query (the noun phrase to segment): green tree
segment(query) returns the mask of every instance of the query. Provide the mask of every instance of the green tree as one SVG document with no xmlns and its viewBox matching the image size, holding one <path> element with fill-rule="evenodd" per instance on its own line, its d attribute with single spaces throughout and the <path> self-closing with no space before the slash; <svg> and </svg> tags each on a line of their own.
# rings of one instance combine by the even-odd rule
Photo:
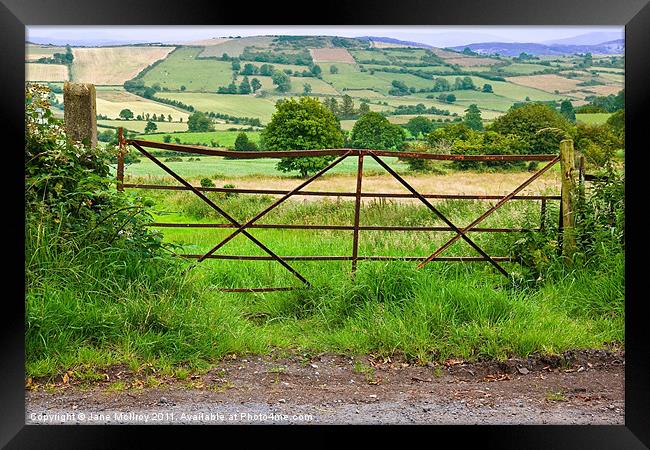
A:
<svg viewBox="0 0 650 450">
<path fill-rule="evenodd" d="M 393 80 L 391 83 L 392 86 L 390 90 L 389 88 L 388 95 L 399 96 L 408 95 L 410 92 L 408 87 L 404 82 L 397 80 Z"/>
<path fill-rule="evenodd" d="M 248 63 L 244 65 L 244 67 L 241 72 L 242 75 L 253 75 L 255 72 L 256 67 L 252 64 L 250 63 Z"/>
<path fill-rule="evenodd" d="M 438 92 L 451 90 L 451 86 L 448 80 L 440 77 L 440 78 L 435 79 L 433 88 L 435 92 Z"/>
<path fill-rule="evenodd" d="M 264 64 L 260 67 L 259 73 L 263 76 L 271 76 L 273 73 L 273 66 L 268 64 Z"/>
<path fill-rule="evenodd" d="M 456 97 L 454 94 L 448 93 L 443 93 L 438 96 L 438 100 L 442 102 L 448 103 L 452 103 L 456 101 Z"/>
<path fill-rule="evenodd" d="M 552 107 L 541 103 L 528 103 L 516 108 L 512 108 L 505 114 L 495 119 L 489 128 L 504 135 L 513 134 L 523 139 L 529 146 L 532 153 L 539 154 L 559 152 L 559 142 L 568 136 L 572 128 L 570 123 Z"/>
<path fill-rule="evenodd" d="M 262 86 L 262 85 L 258 78 L 253 78 L 251 81 L 251 87 L 253 92 L 255 92 L 261 88 Z"/>
<path fill-rule="evenodd" d="M 346 94 L 342 98 L 342 102 L 341 106 L 339 110 L 339 117 L 343 119 L 347 119 L 352 118 L 355 114 L 354 103 L 352 97 Z"/>
<path fill-rule="evenodd" d="M 257 145 L 253 141 L 248 138 L 248 135 L 244 132 L 240 132 L 237 136 L 234 145 L 235 150 L 240 151 L 255 151 L 258 149 Z"/>
<path fill-rule="evenodd" d="M 291 84 L 290 77 L 282 71 L 277 70 L 273 72 L 272 79 L 273 84 L 276 86 L 276 90 L 280 92 L 288 92 L 291 88 Z"/>
<path fill-rule="evenodd" d="M 362 116 L 354 125 L 350 135 L 350 144 L 353 148 L 387 150 L 399 150 L 403 148 L 406 135 L 402 127 L 390 123 L 386 117 L 379 113 L 375 112 L 369 112 Z"/>
<path fill-rule="evenodd" d="M 322 70 L 320 66 L 316 64 L 311 67 L 311 71 L 314 76 L 316 77 L 320 77 L 322 73 Z"/>
<path fill-rule="evenodd" d="M 337 66 L 333 65 L 331 65 L 329 70 L 330 70 L 331 75 L 332 74 L 336 74 L 338 73 L 338 69 Z"/>
<path fill-rule="evenodd" d="M 607 124 L 595 125 L 578 124 L 576 128 L 576 149 L 585 155 L 586 158 L 589 162 L 601 167 L 609 164 L 612 160 L 617 150 L 624 148 L 624 143 L 620 136 L 615 133 L 611 126 Z"/>
<path fill-rule="evenodd" d="M 491 84 L 484 84 L 482 90 L 483 92 L 488 93 L 493 93 L 493 88 Z"/>
<path fill-rule="evenodd" d="M 244 76 L 243 80 L 242 81 L 239 86 L 238 90 L 239 94 L 250 94 L 252 90 L 251 85 L 249 81 L 248 76 Z"/>
<path fill-rule="evenodd" d="M 237 72 L 241 69 L 241 65 L 238 59 L 233 59 L 231 64 L 232 70 Z"/>
<path fill-rule="evenodd" d="M 464 119 L 464 123 L 470 128 L 474 130 L 481 131 L 483 130 L 483 124 L 480 110 L 476 104 L 471 104 L 465 111 L 466 113 Z"/>
<path fill-rule="evenodd" d="M 422 116 L 417 116 L 410 119 L 404 127 L 410 132 L 413 137 L 417 137 L 421 135 L 425 135 L 432 131 L 435 128 L 433 122 L 427 118 Z"/>
<path fill-rule="evenodd" d="M 144 132 L 148 134 L 157 130 L 157 125 L 152 121 L 148 121 L 145 127 Z"/>
<path fill-rule="evenodd" d="M 189 116 L 187 120 L 188 131 L 193 132 L 200 132 L 213 131 L 214 129 L 211 119 L 201 112 L 196 111 Z"/>
<path fill-rule="evenodd" d="M 570 100 L 564 100 L 561 102 L 560 109 L 560 114 L 565 117 L 568 121 L 575 123 L 576 120 L 575 111 L 572 104 Z"/>
<path fill-rule="evenodd" d="M 305 83 L 303 86 L 303 93 L 306 94 L 310 94 L 312 92 L 312 88 L 310 84 L 309 83 Z"/>
<path fill-rule="evenodd" d="M 302 150 L 332 148 L 341 148 L 344 144 L 344 136 L 339 123 L 334 114 L 315 98 L 307 97 L 296 99 L 281 100 L 276 103 L 276 111 L 273 115 L 271 120 L 262 132 L 262 148 L 269 150 Z M 334 159 L 330 155 L 320 157 L 301 157 L 283 158 L 278 162 L 277 169 L 285 172 L 298 171 L 303 178 L 323 168 Z"/>
<path fill-rule="evenodd" d="M 339 112 L 340 114 L 338 103 L 335 97 L 329 97 L 324 100 L 324 106 L 328 108 L 336 117 L 339 117 Z"/>
<path fill-rule="evenodd" d="M 132 119 L 134 116 L 133 112 L 129 109 L 122 109 L 119 114 L 119 117 L 123 119 L 128 120 Z"/>
<path fill-rule="evenodd" d="M 168 134 L 163 136 L 163 142 L 167 143 L 171 143 L 172 136 Z"/>
<path fill-rule="evenodd" d="M 363 115 L 371 111 L 368 103 L 364 101 L 362 101 L 359 107 L 358 111 L 358 115 L 362 116 Z"/>
</svg>

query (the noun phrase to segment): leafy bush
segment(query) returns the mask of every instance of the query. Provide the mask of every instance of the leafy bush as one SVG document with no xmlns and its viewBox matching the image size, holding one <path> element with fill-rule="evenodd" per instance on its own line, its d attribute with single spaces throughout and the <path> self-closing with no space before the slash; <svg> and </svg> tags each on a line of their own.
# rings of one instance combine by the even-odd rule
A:
<svg viewBox="0 0 650 450">
<path fill-rule="evenodd" d="M 109 161 L 115 157 L 116 150 L 114 146 L 90 147 L 69 140 L 60 122 L 52 116 L 47 99 L 50 90 L 44 85 L 27 84 L 25 94 L 25 127 L 26 131 L 25 154 L 25 198 L 28 221 L 57 224 L 61 238 L 86 242 L 101 242 L 108 245 L 129 247 L 150 254 L 161 246 L 159 237 L 143 227 L 151 218 L 139 198 L 117 193 L 114 185 L 115 181 L 110 175 Z"/>
<path fill-rule="evenodd" d="M 555 153 L 559 151 L 559 142 L 569 134 L 572 128 L 571 124 L 552 107 L 539 103 L 533 103 L 510 109 L 506 114 L 497 118 L 488 129 L 504 135 L 513 134 L 524 140 L 529 148 L 525 153 L 542 154 Z"/>
<path fill-rule="evenodd" d="M 215 185 L 213 181 L 209 178 L 202 178 L 200 181 L 201 186 L 204 187 L 215 187 Z"/>
</svg>

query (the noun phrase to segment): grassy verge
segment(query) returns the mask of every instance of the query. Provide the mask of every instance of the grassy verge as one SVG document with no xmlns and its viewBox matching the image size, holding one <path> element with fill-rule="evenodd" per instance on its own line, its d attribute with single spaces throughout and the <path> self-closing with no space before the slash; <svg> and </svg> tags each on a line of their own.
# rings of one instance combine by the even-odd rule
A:
<svg viewBox="0 0 650 450">
<path fill-rule="evenodd" d="M 624 260 L 622 252 L 570 270 L 553 264 L 537 282 L 518 264 L 506 263 L 507 270 L 517 274 L 518 283 L 512 283 L 485 263 L 433 263 L 418 272 L 413 262 L 361 262 L 355 280 L 349 276 L 349 262 L 291 262 L 313 283 L 313 288 L 287 292 L 250 294 L 220 293 L 216 287 L 283 286 L 300 284 L 284 269 L 274 262 L 208 261 L 187 272 L 188 261 L 159 257 L 144 257 L 119 248 L 77 247 L 72 243 L 62 243 L 56 229 L 30 222 L 26 238 L 27 272 L 26 321 L 27 377 L 50 377 L 72 368 L 95 368 L 114 364 L 201 367 L 228 354 L 267 353 L 273 350 L 392 354 L 397 352 L 419 361 L 439 361 L 453 356 L 469 359 L 523 356 L 533 352 L 558 353 L 571 348 L 599 347 L 624 340 Z M 348 255 L 351 251 L 351 232 L 258 230 L 251 232 L 278 254 L 319 254 Z M 448 232 L 367 232 L 362 232 L 360 254 L 426 255 L 452 235 Z M 353 208 L 350 201 L 289 202 L 259 223 L 351 223 Z M 209 208 L 187 193 L 156 192 L 145 192 L 154 206 L 158 221 L 211 222 L 219 221 Z M 363 225 L 442 225 L 422 206 L 370 201 L 362 210 Z M 163 229 L 166 240 L 179 246 L 174 251 L 205 252 L 233 230 L 193 230 Z M 483 225 L 522 227 L 538 225 L 538 204 L 519 202 L 494 215 Z M 266 197 L 231 197 L 210 193 L 221 206 L 241 220 L 253 215 L 273 200 Z M 492 255 L 506 256 L 525 235 L 474 233 L 471 237 Z M 486 202 L 439 202 L 439 206 L 455 223 L 468 223 L 488 207 Z M 264 254 L 241 235 L 222 249 L 224 254 Z M 445 255 L 475 255 L 467 245 L 459 241 Z M 549 205 L 549 228 L 557 221 L 557 209 Z"/>
</svg>

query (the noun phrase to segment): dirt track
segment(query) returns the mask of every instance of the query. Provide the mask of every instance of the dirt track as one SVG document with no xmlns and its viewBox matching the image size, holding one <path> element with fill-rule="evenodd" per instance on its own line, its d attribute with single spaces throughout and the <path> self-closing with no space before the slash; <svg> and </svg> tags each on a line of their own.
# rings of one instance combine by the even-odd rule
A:
<svg viewBox="0 0 650 450">
<path fill-rule="evenodd" d="M 161 423 L 218 424 L 311 424 L 624 424 L 624 352 L 588 351 L 567 352 L 561 357 L 514 359 L 502 363 L 492 362 L 465 363 L 451 360 L 440 366 L 415 366 L 396 359 L 353 358 L 327 354 L 310 357 L 296 356 L 287 358 L 245 357 L 224 360 L 216 368 L 183 381 L 161 378 L 158 387 L 143 387 L 144 374 L 133 374 L 118 366 L 106 373 L 107 381 L 84 385 L 72 379 L 47 392 L 41 387 L 26 392 L 26 423 L 79 423 L 83 424 L 122 423 L 155 424 Z M 106 388 L 118 379 L 128 388 L 112 393 Z"/>
</svg>

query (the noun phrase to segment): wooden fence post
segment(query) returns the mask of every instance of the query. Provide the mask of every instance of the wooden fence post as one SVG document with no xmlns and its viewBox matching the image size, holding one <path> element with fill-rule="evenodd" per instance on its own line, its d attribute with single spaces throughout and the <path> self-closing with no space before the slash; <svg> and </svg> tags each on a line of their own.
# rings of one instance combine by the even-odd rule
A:
<svg viewBox="0 0 650 450">
<path fill-rule="evenodd" d="M 64 125 L 67 136 L 72 140 L 81 142 L 92 147 L 97 147 L 96 99 L 96 92 L 94 84 L 78 83 L 72 83 L 65 81 L 63 91 L 64 99 Z"/>
<path fill-rule="evenodd" d="M 124 139 L 123 128 L 119 126 L 118 131 L 118 143 L 117 166 L 117 189 L 120 193 L 124 191 L 124 185 L 123 187 L 124 179 L 124 168 L 125 144 Z"/>
<path fill-rule="evenodd" d="M 569 139 L 560 142 L 560 152 L 561 158 L 560 162 L 561 168 L 561 213 L 562 235 L 562 252 L 569 263 L 576 250 L 575 225 L 575 165 L 573 141 Z"/>
</svg>

